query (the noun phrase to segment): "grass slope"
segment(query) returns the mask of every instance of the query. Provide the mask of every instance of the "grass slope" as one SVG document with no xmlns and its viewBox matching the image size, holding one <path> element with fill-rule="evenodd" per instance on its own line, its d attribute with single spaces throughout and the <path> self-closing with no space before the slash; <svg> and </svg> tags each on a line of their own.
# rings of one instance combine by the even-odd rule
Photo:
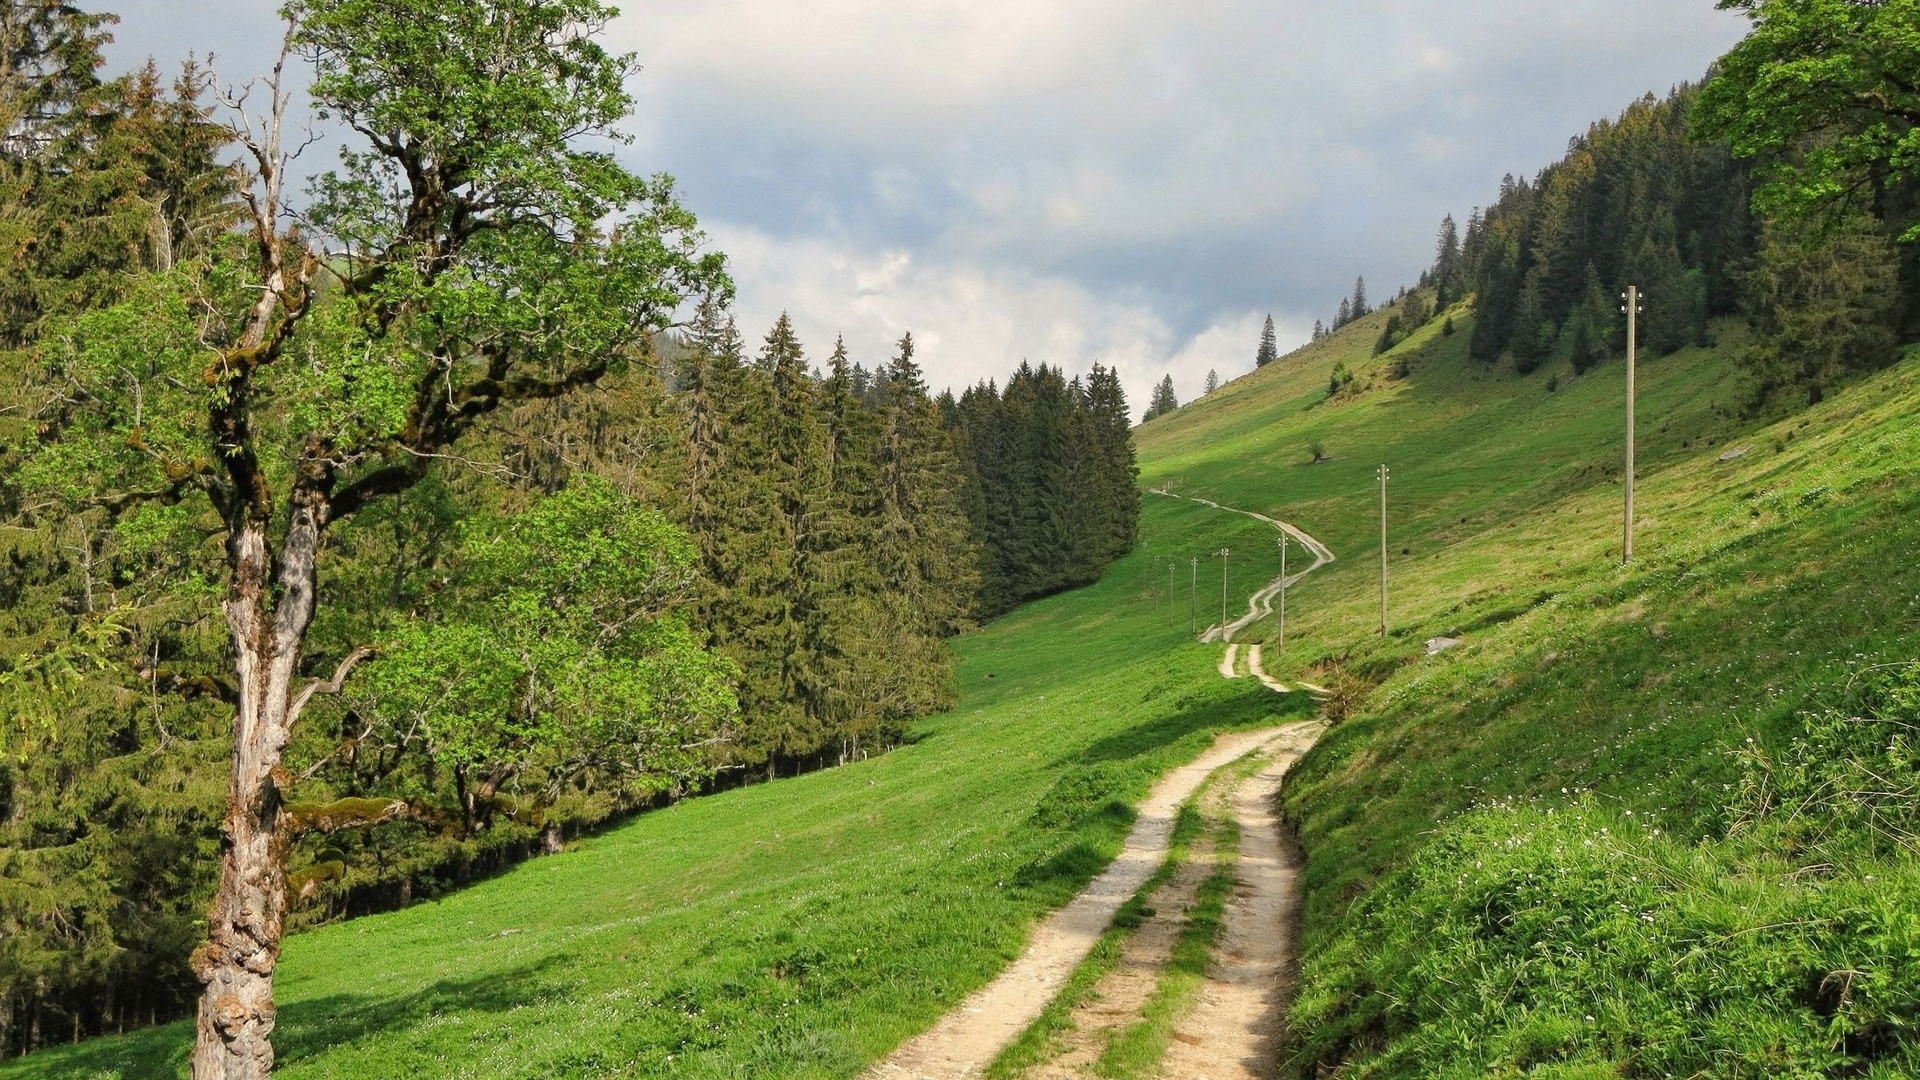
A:
<svg viewBox="0 0 1920 1080">
<path fill-rule="evenodd" d="M 1167 604 L 1164 571 L 1142 554 L 1124 562 L 1099 585 L 1028 606 L 961 642 L 964 706 L 917 728 L 911 745 L 868 762 L 681 804 L 443 899 L 302 934 L 288 940 L 279 973 L 278 1075 L 294 1078 L 481 1077 L 847 1077 L 930 1023 L 1016 955 L 1033 920 L 1071 896 L 1116 854 L 1138 800 L 1159 774 L 1203 750 L 1215 732 L 1303 718 L 1313 703 L 1216 675 L 1217 652 L 1186 637 L 1187 611 Z M 177 1025 L 41 1052 L 0 1067 L 0 1077 L 184 1077 L 191 1026 Z M 1154 507 L 1155 535 L 1198 547 L 1223 515 L 1192 505 Z M 1262 526 L 1242 518 L 1249 544 Z"/>
<path fill-rule="evenodd" d="M 1886 957 L 1920 954 L 1910 863 L 1879 849 L 1809 872 L 1832 845 L 1771 826 L 1726 838 L 1752 804 L 1756 759 L 1789 764 L 1822 702 L 1841 699 L 1859 672 L 1920 654 L 1920 358 L 1780 421 L 1757 425 L 1733 412 L 1736 327 L 1721 346 L 1644 361 L 1640 371 L 1640 521 L 1634 565 L 1619 567 L 1620 364 L 1568 380 L 1489 369 L 1465 356 L 1470 314 L 1456 308 L 1452 336 L 1435 321 L 1385 357 L 1368 356 L 1383 316 L 1375 315 L 1140 429 L 1142 481 L 1297 523 L 1340 556 L 1289 593 L 1287 651 L 1263 659 L 1281 680 L 1309 671 L 1371 691 L 1293 772 L 1286 799 L 1307 851 L 1306 974 L 1288 1068 L 1346 1075 L 1651 1075 L 1694 1067 L 1648 1056 L 1648 1044 L 1700 1046 L 1723 1062 L 1701 1075 L 1898 1075 L 1861 1061 L 1920 1036 L 1894 1022 L 1920 978 Z M 1140 547 L 1095 586 L 1027 606 L 960 642 L 962 706 L 917 728 L 914 745 L 871 762 L 681 805 L 438 902 L 303 934 L 289 942 L 280 977 L 282 1063 L 287 1077 L 482 1076 L 846 1077 L 928 1023 L 1015 954 L 1032 919 L 1076 890 L 1113 853 L 1149 780 L 1224 729 L 1269 723 L 1312 706 L 1215 673 L 1220 653 L 1187 635 L 1218 617 L 1224 546 L 1231 608 L 1278 570 L 1275 532 L 1261 523 L 1188 502 L 1148 497 Z M 0 1068 L 0 1078 L 178 1075 L 189 1031 L 178 1025 L 40 1054 Z M 1632 959 L 1664 955 L 1654 937 L 1609 953 L 1632 926 L 1582 919 L 1620 909 L 1747 966 L 1689 968 L 1611 988 Z M 1377 636 L 1377 463 L 1390 464 L 1392 634 Z M 1561 965 L 1528 951 L 1558 932 L 1491 903 L 1545 877 L 1585 885 L 1530 895 L 1528 910 L 1566 913 Z M 1353 393 L 1328 401 L 1326 377 L 1337 360 L 1358 373 Z M 1768 922 L 1852 930 L 1781 939 Z M 1465 644 L 1429 658 L 1422 643 L 1444 633 Z M 1466 853 L 1497 842 L 1505 854 L 1466 865 Z M 1671 884 L 1723 881 L 1724 896 Z M 1722 1007 L 1771 1000 L 1774 1013 Z M 1308 464 L 1315 441 L 1333 460 Z"/>
<path fill-rule="evenodd" d="M 1738 327 L 1719 350 L 1688 350 L 1641 365 L 1637 558 L 1620 568 L 1621 364 L 1575 378 L 1494 372 L 1465 357 L 1465 332 L 1438 338 L 1431 327 L 1390 356 L 1364 360 L 1365 328 L 1263 370 L 1141 432 L 1146 479 L 1295 522 L 1331 544 L 1344 559 L 1290 597 L 1289 659 L 1265 662 L 1282 679 L 1309 661 L 1337 666 L 1377 689 L 1294 770 L 1286 801 L 1308 853 L 1304 992 L 1295 1012 L 1287 1075 L 1744 1076 L 1771 1069 L 1806 1076 L 1909 1075 L 1920 1065 L 1920 893 L 1910 857 L 1919 819 L 1909 742 L 1914 698 L 1883 692 L 1891 712 L 1860 700 L 1866 672 L 1900 670 L 1920 653 L 1920 361 L 1913 357 L 1814 408 L 1767 425 L 1743 421 L 1735 411 Z M 1765 791 L 1829 767 L 1839 757 L 1859 776 L 1805 785 L 1788 818 L 1848 813 L 1877 782 L 1872 819 L 1852 836 L 1805 843 Z M 1390 463 L 1392 634 L 1378 638 L 1377 490 L 1372 472 Z M 1882 733 L 1835 749 L 1806 739 L 1830 706 L 1857 732 L 1878 720 Z M 1323 379 L 1336 358 L 1361 371 L 1361 394 L 1329 403 Z M 1426 638 L 1461 636 L 1464 646 L 1427 658 Z M 1693 956 L 1685 970 L 1659 974 L 1649 957 Z M 1311 441 L 1323 442 L 1336 461 L 1306 465 Z"/>
</svg>

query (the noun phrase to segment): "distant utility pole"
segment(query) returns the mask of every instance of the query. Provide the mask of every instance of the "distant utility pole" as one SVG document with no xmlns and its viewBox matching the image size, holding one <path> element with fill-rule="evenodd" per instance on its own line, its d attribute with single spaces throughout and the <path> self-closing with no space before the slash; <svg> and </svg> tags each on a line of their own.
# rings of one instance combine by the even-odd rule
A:
<svg viewBox="0 0 1920 1080">
<path fill-rule="evenodd" d="M 1228 548 L 1222 548 L 1219 553 L 1222 560 L 1222 612 L 1220 625 L 1223 642 L 1227 639 L 1228 585 L 1228 560 L 1229 552 Z"/>
<path fill-rule="evenodd" d="M 1276 651 L 1283 651 L 1285 642 L 1286 595 L 1287 583 L 1287 537 L 1283 532 L 1279 538 L 1280 558 L 1280 580 L 1278 600 L 1278 627 Z"/>
<path fill-rule="evenodd" d="M 1191 559 L 1190 601 L 1190 634 L 1197 633 L 1197 569 L 1198 557 L 1194 555 Z"/>
<path fill-rule="evenodd" d="M 1625 496 L 1622 564 L 1626 565 L 1631 561 L 1633 548 L 1635 465 L 1635 398 L 1637 318 L 1642 297 L 1636 286 L 1628 286 L 1623 296 L 1623 308 L 1627 317 L 1625 454 Z"/>
<path fill-rule="evenodd" d="M 1380 550 L 1381 572 L 1380 605 L 1380 634 L 1384 637 L 1387 633 L 1388 572 L 1387 525 L 1387 500 L 1388 466 L 1381 464 L 1378 469 L 1378 476 L 1380 488 Z"/>
</svg>

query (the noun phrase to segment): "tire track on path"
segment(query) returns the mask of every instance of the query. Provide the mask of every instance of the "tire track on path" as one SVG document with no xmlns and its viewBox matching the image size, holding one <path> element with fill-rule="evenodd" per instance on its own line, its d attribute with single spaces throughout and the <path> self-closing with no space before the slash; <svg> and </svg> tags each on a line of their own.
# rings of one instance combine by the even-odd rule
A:
<svg viewBox="0 0 1920 1080">
<path fill-rule="evenodd" d="M 1177 807 L 1215 770 L 1260 747 L 1319 729 L 1314 721 L 1223 735 L 1194 761 L 1161 777 L 1139 808 L 1139 816 L 1118 858 L 1074 899 L 1045 919 L 1033 933 L 1026 950 L 994 980 L 968 997 L 921 1035 L 913 1037 L 862 1075 L 868 1080 L 962 1080 L 978 1076 L 988 1063 L 1044 1009 L 1103 932 L 1122 903 L 1144 884 L 1166 855 Z"/>
<path fill-rule="evenodd" d="M 1271 744 L 1272 759 L 1234 793 L 1234 814 L 1241 828 L 1237 886 L 1225 912 L 1224 924 L 1197 1007 L 1176 1026 L 1158 1074 L 1163 1080 L 1262 1080 L 1270 1075 L 1296 977 L 1299 852 L 1282 830 L 1276 799 L 1288 769 L 1310 747 L 1325 727 L 1306 724 Z"/>
</svg>

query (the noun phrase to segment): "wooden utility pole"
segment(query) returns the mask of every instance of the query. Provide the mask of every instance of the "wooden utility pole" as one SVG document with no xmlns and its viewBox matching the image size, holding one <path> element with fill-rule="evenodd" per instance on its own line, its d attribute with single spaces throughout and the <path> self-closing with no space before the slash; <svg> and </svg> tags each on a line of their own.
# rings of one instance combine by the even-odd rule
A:
<svg viewBox="0 0 1920 1080">
<path fill-rule="evenodd" d="M 1229 552 L 1228 548 L 1222 548 L 1219 553 L 1222 560 L 1222 616 L 1220 621 L 1222 641 L 1227 640 L 1228 610 L 1228 560 Z"/>
<path fill-rule="evenodd" d="M 1283 651 L 1285 642 L 1286 593 L 1287 585 L 1287 536 L 1283 533 L 1279 538 L 1281 573 L 1278 600 L 1278 626 L 1276 651 Z"/>
<path fill-rule="evenodd" d="M 1380 616 L 1379 633 L 1384 637 L 1387 633 L 1388 572 L 1387 523 L 1387 498 L 1388 466 L 1381 464 L 1378 469 L 1380 496 Z"/>
<path fill-rule="evenodd" d="M 1637 318 L 1642 297 L 1636 286 L 1628 286 L 1624 295 L 1624 308 L 1627 320 L 1625 438 L 1625 495 L 1622 563 L 1625 565 L 1631 561 L 1633 550 L 1635 465 L 1635 425 Z"/>
</svg>

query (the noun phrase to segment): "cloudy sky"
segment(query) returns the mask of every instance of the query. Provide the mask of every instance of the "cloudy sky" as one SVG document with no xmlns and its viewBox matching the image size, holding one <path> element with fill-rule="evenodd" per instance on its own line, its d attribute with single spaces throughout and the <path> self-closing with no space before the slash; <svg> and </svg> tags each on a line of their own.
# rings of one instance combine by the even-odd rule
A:
<svg viewBox="0 0 1920 1080">
<path fill-rule="evenodd" d="M 1083 371 L 1096 360 L 1119 367 L 1135 409 L 1168 372 L 1183 402 L 1197 393 L 1209 368 L 1225 379 L 1251 370 L 1261 317 L 1271 312 L 1284 347 L 1302 341 L 1363 273 L 1379 299 L 1427 266 L 1439 217 L 1488 202 L 1503 173 L 1531 174 L 1563 153 L 1568 138 L 1642 94 L 1696 78 L 1744 33 L 1745 21 L 1702 0 L 1316 0 L 628 0 L 611 36 L 642 59 L 629 161 L 643 171 L 669 171 L 734 271 L 742 331 L 753 342 L 786 309 L 816 359 L 843 333 L 856 360 L 876 367 L 909 329 L 935 387 L 1000 377 L 1023 357 Z M 213 51 L 222 77 L 235 80 L 268 67 L 280 34 L 268 2 L 241 0 L 107 0 L 123 17 L 111 57 L 116 67 Z"/>
</svg>

